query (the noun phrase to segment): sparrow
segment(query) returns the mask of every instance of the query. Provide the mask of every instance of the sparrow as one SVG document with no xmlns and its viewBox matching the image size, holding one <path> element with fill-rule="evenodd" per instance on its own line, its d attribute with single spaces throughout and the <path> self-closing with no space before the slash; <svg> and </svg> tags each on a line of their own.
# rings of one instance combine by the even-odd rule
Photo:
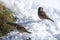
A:
<svg viewBox="0 0 60 40">
<path fill-rule="evenodd" d="M 16 23 L 7 22 L 7 24 L 8 24 L 15 27 L 18 31 L 22 33 L 26 32 L 30 34 L 32 32 L 28 32 L 22 25 L 19 25 Z"/>
<path fill-rule="evenodd" d="M 39 7 L 38 10 L 38 14 L 39 18 L 43 19 L 47 19 L 53 21 L 51 22 L 55 22 L 53 20 L 49 18 L 43 10 L 43 7 Z"/>
</svg>

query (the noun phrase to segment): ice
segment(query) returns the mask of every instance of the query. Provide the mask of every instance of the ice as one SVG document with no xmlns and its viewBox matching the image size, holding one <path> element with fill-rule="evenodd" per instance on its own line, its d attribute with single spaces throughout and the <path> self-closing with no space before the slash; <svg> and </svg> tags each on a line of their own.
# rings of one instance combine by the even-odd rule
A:
<svg viewBox="0 0 60 40">
<path fill-rule="evenodd" d="M 17 19 L 16 23 L 24 25 L 27 30 L 33 33 L 30 34 L 26 33 L 22 34 L 18 33 L 15 31 L 11 32 L 10 35 L 5 36 L 7 37 L 3 37 L 3 40 L 25 40 L 29 38 L 31 38 L 31 40 L 60 40 L 59 36 L 60 38 L 60 0 L 0 0 L 0 2 L 3 2 L 6 7 L 10 9 L 12 9 L 10 10 L 14 12 L 14 16 L 18 17 L 18 21 Z M 40 19 L 37 14 L 38 8 L 39 7 L 41 6 L 45 9 L 44 10 L 49 17 L 54 20 L 54 23 L 48 20 L 42 20 L 44 21 L 40 20 Z"/>
</svg>

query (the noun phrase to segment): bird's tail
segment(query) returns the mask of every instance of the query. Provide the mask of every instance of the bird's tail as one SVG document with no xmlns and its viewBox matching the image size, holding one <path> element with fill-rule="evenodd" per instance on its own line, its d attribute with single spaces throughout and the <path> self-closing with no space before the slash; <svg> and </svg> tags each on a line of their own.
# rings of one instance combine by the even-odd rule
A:
<svg viewBox="0 0 60 40">
<path fill-rule="evenodd" d="M 51 20 L 53 22 L 55 21 L 49 18 L 47 19 Z"/>
<path fill-rule="evenodd" d="M 26 32 L 30 34 L 32 33 L 30 32 Z"/>
<path fill-rule="evenodd" d="M 30 34 L 31 34 L 31 32 L 27 31 L 26 32 Z"/>
</svg>

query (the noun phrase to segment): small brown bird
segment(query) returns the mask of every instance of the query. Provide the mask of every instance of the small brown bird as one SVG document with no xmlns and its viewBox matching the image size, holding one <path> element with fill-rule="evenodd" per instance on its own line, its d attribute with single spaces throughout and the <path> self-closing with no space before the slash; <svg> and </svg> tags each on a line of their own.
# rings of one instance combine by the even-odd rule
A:
<svg viewBox="0 0 60 40">
<path fill-rule="evenodd" d="M 44 12 L 42 7 L 39 7 L 38 10 L 38 14 L 39 18 L 43 19 L 47 19 L 53 21 L 51 22 L 55 22 L 47 16 L 45 12 Z"/>
<path fill-rule="evenodd" d="M 16 29 L 22 33 L 25 32 L 30 33 L 32 32 L 28 32 L 22 25 L 19 25 L 15 23 L 8 22 L 7 24 L 14 26 Z"/>
</svg>

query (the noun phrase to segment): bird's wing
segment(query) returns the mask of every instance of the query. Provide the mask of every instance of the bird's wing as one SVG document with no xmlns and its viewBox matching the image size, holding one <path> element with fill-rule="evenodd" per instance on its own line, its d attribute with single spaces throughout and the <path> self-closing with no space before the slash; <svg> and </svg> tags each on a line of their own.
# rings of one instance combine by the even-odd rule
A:
<svg viewBox="0 0 60 40">
<path fill-rule="evenodd" d="M 44 18 L 49 18 L 45 12 L 43 12 L 45 11 L 41 12 L 41 16 Z"/>
</svg>

